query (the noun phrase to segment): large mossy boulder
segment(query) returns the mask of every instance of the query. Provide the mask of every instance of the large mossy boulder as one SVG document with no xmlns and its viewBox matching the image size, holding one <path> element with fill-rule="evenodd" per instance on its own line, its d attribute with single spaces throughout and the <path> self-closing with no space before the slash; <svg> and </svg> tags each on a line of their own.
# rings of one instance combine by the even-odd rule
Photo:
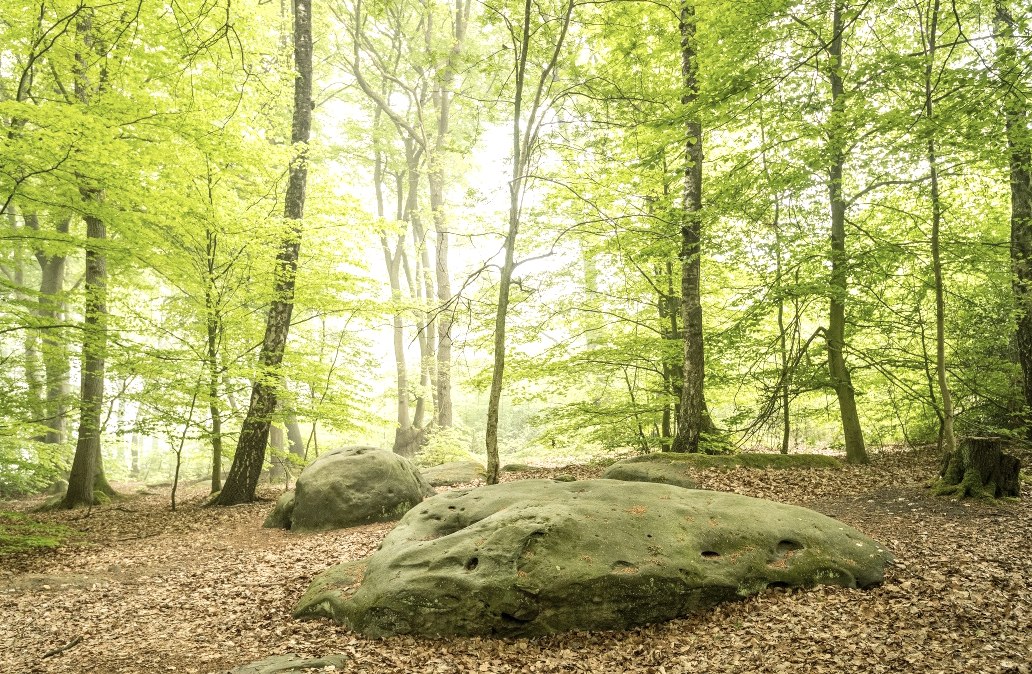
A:
<svg viewBox="0 0 1032 674">
<path fill-rule="evenodd" d="M 442 486 L 449 486 L 461 484 L 469 484 L 485 478 L 487 469 L 477 461 L 467 460 L 450 462 L 422 469 L 422 474 L 431 486 L 437 487 Z"/>
<path fill-rule="evenodd" d="M 528 480 L 440 494 L 408 512 L 368 560 L 332 567 L 316 578 L 296 609 L 297 617 L 328 617 L 366 635 L 538 635 L 570 630 L 618 629 L 675 618 L 721 602 L 745 597 L 771 586 L 805 587 L 820 583 L 862 588 L 880 582 L 890 554 L 874 541 L 841 522 L 806 509 L 733 494 L 603 479 L 566 483 L 549 480 Z"/>
<path fill-rule="evenodd" d="M 436 493 L 421 475 L 417 466 L 406 458 L 389 451 L 372 447 L 355 446 L 338 449 L 324 454 L 302 471 L 297 480 L 294 491 L 285 493 L 264 523 L 267 528 L 285 528 L 297 531 L 315 531 L 342 528 L 397 519 L 425 498 Z"/>
</svg>

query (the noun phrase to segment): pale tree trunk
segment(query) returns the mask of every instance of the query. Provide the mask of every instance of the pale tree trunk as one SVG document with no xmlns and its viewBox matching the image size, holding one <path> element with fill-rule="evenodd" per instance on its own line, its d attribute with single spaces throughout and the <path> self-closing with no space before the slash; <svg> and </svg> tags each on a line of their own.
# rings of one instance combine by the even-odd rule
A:
<svg viewBox="0 0 1032 674">
<path fill-rule="evenodd" d="M 774 394 L 780 398 L 781 424 L 780 453 L 787 455 L 790 449 L 791 431 L 791 393 L 793 373 L 792 350 L 789 346 L 789 332 L 786 323 L 786 313 L 784 285 L 785 269 L 785 251 L 781 219 L 781 198 L 775 191 L 771 226 L 774 236 L 775 275 L 774 288 L 778 301 L 776 320 L 778 329 L 779 384 Z M 766 124 L 761 106 L 759 112 L 761 143 L 761 159 L 763 174 L 768 185 L 773 184 L 767 157 L 767 145 Z"/>
<path fill-rule="evenodd" d="M 842 0 L 835 0 L 833 10 L 832 37 L 826 46 L 830 65 L 828 70 L 831 90 L 831 129 L 829 139 L 831 160 L 829 170 L 829 194 L 831 225 L 831 262 L 829 324 L 826 333 L 830 377 L 838 400 L 847 461 L 851 463 L 869 463 L 857 410 L 851 376 L 845 360 L 845 311 L 848 292 L 848 256 L 846 250 L 846 202 L 843 195 L 843 177 L 846 155 L 842 133 L 837 125 L 844 115 L 845 95 L 841 64 L 844 26 Z"/>
<path fill-rule="evenodd" d="M 285 417 L 284 422 L 286 427 L 287 437 L 287 448 L 290 454 L 296 457 L 303 462 L 305 458 L 305 454 L 304 441 L 297 418 L 296 414 L 293 409 L 289 409 L 284 410 Z"/>
<path fill-rule="evenodd" d="M 44 385 L 40 378 L 39 365 L 39 335 L 37 330 L 27 327 L 23 330 L 22 353 L 22 362 L 23 378 L 26 384 L 27 405 L 32 423 L 39 423 L 45 419 L 43 404 Z M 14 242 L 13 259 L 13 268 L 9 274 L 14 288 L 14 296 L 17 301 L 25 305 L 32 305 L 31 293 L 27 292 L 26 265 L 24 245 L 19 236 Z M 13 207 L 5 211 L 12 229 L 17 227 L 17 216 Z M 23 228 L 29 228 L 32 215 L 23 215 Z M 36 441 L 42 441 L 43 437 L 36 437 Z"/>
<path fill-rule="evenodd" d="M 61 331 L 54 327 L 63 320 L 65 308 L 63 299 L 66 258 L 63 254 L 53 255 L 38 247 L 34 253 L 41 272 L 37 313 L 43 325 L 40 345 L 45 375 L 45 412 L 47 431 L 43 441 L 49 444 L 58 444 L 64 441 L 66 408 L 68 394 L 69 358 L 66 342 Z M 67 236 L 70 230 L 70 218 L 64 217 L 56 223 L 56 234 Z M 40 232 L 38 214 L 26 215 L 26 224 L 35 231 Z"/>
<path fill-rule="evenodd" d="M 39 332 L 35 329 L 24 329 L 23 334 L 23 359 L 22 364 L 27 393 L 28 406 L 33 424 L 45 421 L 46 416 L 43 403 L 44 395 L 44 384 L 41 378 L 39 346 Z M 19 302 L 29 306 L 32 302 L 31 293 L 27 292 L 26 263 L 22 242 L 16 241 L 14 253 L 14 276 L 15 296 Z M 43 441 L 43 436 L 34 438 L 38 441 Z M 28 220 L 23 217 L 23 223 L 27 226 Z"/>
<path fill-rule="evenodd" d="M 293 30 L 294 57 L 296 67 L 291 142 L 299 153 L 290 164 L 283 216 L 292 226 L 282 241 L 276 260 L 276 277 L 272 304 L 267 319 L 265 335 L 258 360 L 259 366 L 252 389 L 250 404 L 242 426 L 234 460 L 224 486 L 213 502 L 218 505 L 232 505 L 255 501 L 255 490 L 261 475 L 272 414 L 276 407 L 276 386 L 280 379 L 278 372 L 287 342 L 293 306 L 297 265 L 301 241 L 308 166 L 307 147 L 311 133 L 312 103 L 312 32 L 310 0 L 295 0 Z"/>
<path fill-rule="evenodd" d="M 698 111 L 694 109 L 698 98 L 698 61 L 696 49 L 696 23 L 694 6 L 688 2 L 681 2 L 679 29 L 681 37 L 683 104 L 687 107 L 685 184 L 682 199 L 680 236 L 681 240 L 681 309 L 684 339 L 683 375 L 679 419 L 671 450 L 675 452 L 698 452 L 703 433 L 712 433 L 715 429 L 707 411 L 704 395 L 705 364 L 701 294 L 702 173 L 702 128 Z"/>
<path fill-rule="evenodd" d="M 405 209 L 405 220 L 410 223 L 413 233 L 413 242 L 416 252 L 415 281 L 417 285 L 417 295 L 422 306 L 422 325 L 419 330 L 421 334 L 422 360 L 421 367 L 430 383 L 430 390 L 435 410 L 438 409 L 437 342 L 437 324 L 431 305 L 435 302 L 434 269 L 432 265 L 427 234 L 418 210 L 418 190 L 421 174 L 419 163 L 421 153 L 415 146 L 415 142 L 406 140 L 407 194 Z"/>
<path fill-rule="evenodd" d="M 995 17 L 996 65 L 1001 80 L 1004 99 L 1003 108 L 1007 136 L 1010 186 L 1010 253 L 1013 272 L 1012 286 L 1017 312 L 1015 340 L 1022 372 L 1022 389 L 1026 406 L 1032 410 L 1032 133 L 1028 130 L 1032 119 L 1028 100 L 1029 83 L 1023 79 L 1023 71 L 1015 43 L 1016 23 L 1008 2 L 1004 0 L 995 0 Z M 1032 421 L 1026 416 L 1027 435 L 1032 438 Z"/>
<path fill-rule="evenodd" d="M 934 79 L 938 24 L 940 9 L 939 0 L 933 0 L 927 20 L 928 33 L 925 37 L 926 59 L 924 74 L 924 114 L 928 124 L 926 152 L 930 175 L 931 239 L 931 252 L 934 282 L 936 339 L 936 377 L 942 405 L 942 419 L 941 434 L 944 450 L 951 455 L 956 451 L 957 445 L 954 430 L 954 411 L 947 376 L 945 344 L 945 313 L 944 286 L 940 238 L 942 216 L 937 153 L 934 125 Z"/>
<path fill-rule="evenodd" d="M 415 282 L 413 295 L 422 309 L 421 325 L 417 329 L 421 358 L 420 367 L 422 386 L 430 391 L 435 410 L 439 410 L 438 399 L 441 388 L 438 376 L 438 350 L 439 326 L 432 306 L 439 301 L 434 280 L 438 273 L 438 261 L 447 259 L 447 239 L 445 234 L 445 253 L 432 256 L 436 264 L 431 264 L 430 243 L 419 212 L 418 194 L 422 173 L 422 163 L 429 147 L 422 109 L 432 84 L 422 81 L 409 89 L 420 93 L 415 104 L 417 110 L 417 122 L 411 122 L 402 114 L 391 108 L 388 84 L 378 91 L 365 77 L 361 65 L 364 40 L 362 29 L 364 23 L 361 0 L 356 3 L 352 21 L 354 42 L 353 60 L 350 65 L 357 84 L 375 107 L 378 121 L 380 112 L 387 115 L 395 127 L 404 147 L 406 167 L 404 179 L 399 178 L 398 193 L 405 192 L 402 220 L 409 223 L 412 229 L 412 242 L 415 249 L 415 275 L 409 279 Z M 394 24 L 392 38 L 395 51 L 390 57 L 376 56 L 370 60 L 386 81 L 397 81 L 397 67 L 401 57 L 401 47 L 407 39 L 402 25 Z M 432 199 L 442 208 L 432 208 L 433 220 L 443 216 L 443 180 L 439 174 L 433 178 Z M 424 39 L 429 39 L 432 29 L 432 5 L 426 2 L 424 20 Z M 412 433 L 422 435 L 422 402 L 421 398 L 417 403 L 417 412 Z M 450 367 L 450 325 L 444 332 L 448 337 L 445 354 Z M 430 156 L 431 171 L 439 170 Z M 450 410 L 450 383 L 446 400 Z M 450 297 L 450 283 L 446 283 L 445 291 Z M 442 275 L 447 278 L 446 261 Z"/>
<path fill-rule="evenodd" d="M 450 304 L 452 299 L 448 260 L 449 243 L 444 198 L 446 175 L 444 165 L 446 146 L 449 135 L 450 113 L 457 68 L 465 47 L 466 34 L 472 1 L 468 0 L 455 0 L 448 22 L 452 29 L 450 50 L 443 68 L 438 74 L 431 99 L 436 109 L 436 131 L 432 150 L 429 155 L 428 183 L 430 203 L 436 235 L 436 258 L 435 273 L 439 306 L 436 396 L 436 424 L 445 429 L 453 424 L 453 409 L 451 395 L 451 361 L 453 314 Z M 431 6 L 428 2 L 426 39 L 428 54 L 432 54 L 434 21 Z"/>
<path fill-rule="evenodd" d="M 218 247 L 218 235 L 209 226 L 206 230 L 206 269 L 205 292 L 206 332 L 205 356 L 207 369 L 207 388 L 209 411 L 211 419 L 212 468 L 210 489 L 211 493 L 219 492 L 222 486 L 221 479 L 223 451 L 222 413 L 219 400 L 220 382 L 219 356 L 222 332 L 222 321 L 217 298 L 216 275 L 216 262 Z"/>
<path fill-rule="evenodd" d="M 386 234 L 381 234 L 380 241 L 394 306 L 392 310 L 392 339 L 395 362 L 397 399 L 395 437 L 393 443 L 393 452 L 405 456 L 413 456 L 418 448 L 423 429 L 413 427 L 410 415 L 408 374 L 405 350 L 404 325 L 400 303 L 402 298 L 401 279 L 401 270 L 404 253 L 405 235 L 398 236 L 393 251 Z M 378 216 L 383 219 L 386 213 L 383 186 L 384 182 L 383 155 L 378 146 L 375 152 L 373 176 Z M 400 179 L 397 183 L 398 199 L 396 218 L 401 221 L 406 215 L 402 196 L 404 183 Z M 374 112 L 374 129 L 379 121 L 382 112 L 378 107 Z"/>
</svg>

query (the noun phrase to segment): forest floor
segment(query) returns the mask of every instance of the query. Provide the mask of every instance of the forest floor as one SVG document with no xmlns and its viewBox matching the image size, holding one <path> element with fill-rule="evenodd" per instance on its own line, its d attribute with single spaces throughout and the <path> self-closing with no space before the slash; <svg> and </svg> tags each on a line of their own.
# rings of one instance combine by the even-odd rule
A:
<svg viewBox="0 0 1032 674">
<path fill-rule="evenodd" d="M 0 559 L 0 673 L 216 673 L 275 654 L 345 655 L 348 672 L 789 672 L 1032 673 L 1032 488 L 1025 482 L 1020 502 L 987 503 L 936 498 L 923 487 L 938 465 L 933 451 L 884 451 L 874 454 L 872 466 L 827 470 L 707 470 L 696 473 L 700 485 L 809 507 L 851 524 L 891 549 L 896 558 L 881 586 L 864 591 L 825 587 L 809 590 L 775 590 L 692 617 L 623 632 L 574 633 L 534 639 L 449 638 L 371 640 L 324 621 L 296 622 L 291 610 L 313 576 L 330 565 L 369 555 L 393 524 L 379 524 L 326 533 L 300 535 L 260 527 L 273 502 L 218 509 L 202 509 L 203 484 L 186 493 L 176 513 L 169 512 L 168 493 L 134 496 L 90 511 L 41 515 L 43 521 L 63 523 L 83 532 L 58 549 Z M 579 479 L 598 475 L 598 467 L 570 467 L 504 476 L 508 480 L 573 472 Z M 39 500 L 2 505 L 26 510 Z M 48 658 L 46 654 L 74 642 L 70 648 Z"/>
</svg>

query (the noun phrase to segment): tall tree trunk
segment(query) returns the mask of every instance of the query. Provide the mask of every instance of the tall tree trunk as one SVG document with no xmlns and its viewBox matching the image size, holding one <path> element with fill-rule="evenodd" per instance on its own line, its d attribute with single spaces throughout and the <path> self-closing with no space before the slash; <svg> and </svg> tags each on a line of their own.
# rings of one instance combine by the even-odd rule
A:
<svg viewBox="0 0 1032 674">
<path fill-rule="evenodd" d="M 219 350 L 222 332 L 222 323 L 217 298 L 216 275 L 216 263 L 218 244 L 217 233 L 210 228 L 206 228 L 206 277 L 205 282 L 206 346 L 205 356 L 206 360 L 208 385 L 208 402 L 211 421 L 212 467 L 210 490 L 212 494 L 221 490 L 223 446 L 222 417 L 219 393 L 220 387 Z"/>
<path fill-rule="evenodd" d="M 936 339 L 936 377 L 942 405 L 942 418 L 941 435 L 943 448 L 950 456 L 956 451 L 957 445 L 954 430 L 954 413 L 952 398 L 947 379 L 945 344 L 945 314 L 944 287 L 940 239 L 942 216 L 937 153 L 934 124 L 934 79 L 938 24 L 940 9 L 940 0 L 932 0 L 929 16 L 927 22 L 929 33 L 925 36 L 926 60 L 924 75 L 924 112 L 927 124 L 926 158 L 929 165 L 930 181 L 931 233 L 931 252 L 934 284 Z"/>
<path fill-rule="evenodd" d="M 43 441 L 49 444 L 57 444 L 64 441 L 66 408 L 68 393 L 69 357 L 65 340 L 61 332 L 52 326 L 61 322 L 65 309 L 63 296 L 66 258 L 63 254 L 49 254 L 41 248 L 36 248 L 35 255 L 41 271 L 37 313 L 43 327 L 40 346 L 45 374 L 45 411 L 47 431 Z M 56 225 L 57 234 L 67 236 L 70 230 L 70 217 L 60 218 Z M 26 225 L 38 232 L 40 228 L 38 214 L 26 215 Z"/>
<path fill-rule="evenodd" d="M 106 326 L 107 322 L 106 303 L 106 258 L 100 247 L 106 238 L 106 229 L 102 219 L 88 214 L 85 218 L 87 229 L 87 243 L 84 286 L 85 302 L 81 361 L 80 414 L 77 442 L 66 494 L 61 504 L 65 509 L 91 505 L 95 502 L 94 494 L 99 482 L 107 483 L 103 478 L 100 440 L 105 376 Z M 97 195 L 84 195 L 92 199 Z"/>
<path fill-rule="evenodd" d="M 1022 372 L 1022 389 L 1027 408 L 1025 422 L 1028 436 L 1032 438 L 1032 383 L 1032 132 L 1028 131 L 1032 119 L 1028 97 L 1028 82 L 1023 81 L 1023 72 L 1015 44 L 1016 22 L 1006 0 L 996 0 L 994 19 L 997 67 L 1002 82 L 1003 108 L 1008 146 L 1008 156 L 1010 187 L 1010 252 L 1013 271 L 1012 285 L 1017 313 L 1015 340 Z"/>
<path fill-rule="evenodd" d="M 845 94 L 842 73 L 842 51 L 844 24 L 842 0 L 835 0 L 833 10 L 832 37 L 827 46 L 831 95 L 829 194 L 831 225 L 831 258 L 829 322 L 826 336 L 830 377 L 838 400 L 845 444 L 846 460 L 851 463 L 869 463 L 856 405 L 854 389 L 844 355 L 845 341 L 845 305 L 848 294 L 848 257 L 846 251 L 846 202 L 843 195 L 843 176 L 846 154 L 841 129 L 837 126 L 844 116 Z"/>
<path fill-rule="evenodd" d="M 278 369 L 282 362 L 292 315 L 298 258 L 301 241 L 307 177 L 307 145 L 310 139 L 312 112 L 312 32 L 310 0 L 294 0 L 293 46 L 296 67 L 291 142 L 299 152 L 290 166 L 285 200 L 284 216 L 291 226 L 280 247 L 276 261 L 276 277 L 273 300 L 267 318 L 265 335 L 258 360 L 259 368 L 252 389 L 250 404 L 242 426 L 234 460 L 224 486 L 214 501 L 218 505 L 232 505 L 254 501 L 256 487 L 262 471 L 271 418 L 276 406 L 276 386 L 280 379 Z"/>
<path fill-rule="evenodd" d="M 284 422 L 286 427 L 287 439 L 287 448 L 288 452 L 303 462 L 305 457 L 304 441 L 296 415 L 293 409 L 289 408 L 284 410 L 285 417 Z"/>
<path fill-rule="evenodd" d="M 436 235 L 436 256 L 435 273 L 439 306 L 436 397 L 436 423 L 441 428 L 450 427 L 453 423 L 453 409 L 451 397 L 451 360 L 453 315 L 450 305 L 452 299 L 448 260 L 449 242 L 444 197 L 446 178 L 444 163 L 447 141 L 449 137 L 450 114 L 457 69 L 464 51 L 469 14 L 472 4 L 471 0 L 455 0 L 449 17 L 451 29 L 451 47 L 444 65 L 437 78 L 431 98 L 436 110 L 436 131 L 429 163 L 428 180 L 430 203 Z M 435 24 L 430 3 L 428 3 L 426 39 L 428 55 L 432 55 L 434 49 L 432 32 Z"/>
<path fill-rule="evenodd" d="M 413 233 L 413 241 L 416 251 L 415 279 L 418 296 L 423 307 L 421 333 L 421 367 L 430 383 L 430 389 L 435 411 L 438 408 L 437 341 L 437 324 L 432 306 L 435 301 L 434 274 L 426 232 L 418 208 L 418 191 L 421 174 L 420 165 L 420 153 L 413 142 L 406 140 L 407 186 L 407 195 L 405 208 L 406 220 L 410 223 Z"/>
<path fill-rule="evenodd" d="M 106 256 L 103 249 L 106 239 L 106 226 L 103 219 L 88 211 L 84 216 L 87 239 L 85 258 L 84 293 L 85 297 L 81 361 L 79 425 L 75 452 L 68 482 L 68 489 L 60 505 L 66 509 L 94 504 L 97 491 L 112 496 L 114 492 L 107 481 L 103 468 L 101 443 L 107 333 L 107 275 Z M 90 57 L 88 53 L 76 53 L 75 94 L 81 104 L 88 105 L 96 87 L 102 86 L 106 73 L 101 69 L 97 86 L 90 83 L 87 70 Z M 76 24 L 76 31 L 86 52 L 103 52 L 92 33 L 92 14 L 87 10 L 82 12 Z M 102 200 L 103 194 L 97 187 L 80 186 L 80 192 L 85 207 L 89 209 Z"/>
<path fill-rule="evenodd" d="M 670 449 L 675 452 L 698 452 L 702 433 L 713 430 L 704 399 L 705 366 L 701 293 L 702 169 L 702 126 L 695 106 L 698 99 L 698 62 L 696 48 L 696 22 L 694 5 L 682 1 L 680 12 L 680 24 L 683 92 L 682 101 L 688 112 L 685 131 L 686 162 L 681 214 L 681 307 L 684 341 L 683 376 L 680 411 L 677 430 Z"/>
<path fill-rule="evenodd" d="M 401 304 L 402 297 L 401 272 L 405 243 L 404 234 L 398 237 L 393 251 L 386 234 L 381 234 L 380 242 L 389 281 L 393 306 L 392 313 L 392 338 L 395 361 L 397 398 L 395 436 L 392 449 L 395 453 L 409 457 L 413 456 L 418 448 L 423 429 L 414 427 L 410 417 L 408 374 L 404 338 L 404 325 Z M 373 176 L 378 216 L 384 219 L 386 211 L 383 190 L 384 173 L 383 166 L 383 155 L 378 145 L 378 141 L 374 139 L 376 146 Z M 397 220 L 405 217 L 404 201 L 402 197 L 404 181 L 399 180 L 397 184 L 398 192 Z M 378 107 L 374 112 L 374 128 L 379 121 L 382 111 Z"/>
<path fill-rule="evenodd" d="M 530 164 L 530 156 L 539 138 L 542 108 L 552 104 L 546 100 L 549 84 L 554 73 L 570 26 L 575 5 L 573 0 L 565 3 L 555 42 L 549 46 L 550 58 L 545 65 L 529 99 L 532 103 L 524 116 L 524 98 L 526 87 L 527 66 L 532 36 L 532 0 L 525 0 L 519 34 L 511 33 L 514 62 L 514 88 L 512 132 L 512 178 L 509 183 L 509 204 L 508 225 L 504 242 L 504 259 L 501 269 L 494 330 L 492 375 L 489 394 L 485 440 L 487 460 L 486 484 L 497 484 L 500 466 L 498 448 L 498 430 L 505 363 L 506 327 L 512 279 L 515 268 L 515 247 L 520 224 L 520 215 L 526 177 Z"/>
<path fill-rule="evenodd" d="M 520 202 L 523 190 L 523 137 L 521 129 L 523 97 L 530 37 L 531 0 L 525 0 L 520 50 L 516 56 L 515 71 L 515 85 L 513 105 L 512 152 L 512 178 L 509 184 L 509 194 L 510 198 L 507 230 L 504 243 L 504 261 L 501 269 L 494 330 L 492 378 L 490 386 L 485 436 L 487 463 L 486 484 L 497 484 L 500 467 L 498 448 L 498 432 L 501 396 L 504 375 L 507 317 L 512 277 L 515 266 L 515 244 L 520 222 Z"/>
</svg>

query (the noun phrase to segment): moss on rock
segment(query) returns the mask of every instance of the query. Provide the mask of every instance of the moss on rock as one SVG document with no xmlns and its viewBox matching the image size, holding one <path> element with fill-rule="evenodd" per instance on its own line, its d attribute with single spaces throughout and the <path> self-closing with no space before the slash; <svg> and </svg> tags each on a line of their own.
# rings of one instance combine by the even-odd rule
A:
<svg viewBox="0 0 1032 674">
<path fill-rule="evenodd" d="M 281 527 L 299 531 L 315 531 L 341 528 L 397 519 L 428 496 L 435 494 L 435 490 L 428 484 L 411 461 L 390 451 L 372 447 L 346 447 L 322 455 L 299 475 L 294 491 L 284 494 L 264 523 L 265 528 Z"/>
<path fill-rule="evenodd" d="M 399 634 L 448 635 L 538 635 L 576 629 L 618 629 L 670 619 L 761 591 L 770 585 L 800 587 L 826 583 L 859 588 L 880 582 L 889 553 L 872 540 L 848 526 L 811 510 L 733 494 L 685 489 L 668 485 L 595 480 L 566 483 L 549 480 L 530 480 L 440 494 L 407 513 L 362 570 L 358 564 L 333 568 L 317 578 L 296 609 L 297 617 L 329 617 L 371 637 Z"/>
<path fill-rule="evenodd" d="M 486 468 L 479 462 L 470 460 L 445 463 L 440 465 L 422 469 L 422 475 L 432 487 L 449 486 L 459 484 L 467 484 L 486 478 Z"/>
</svg>

